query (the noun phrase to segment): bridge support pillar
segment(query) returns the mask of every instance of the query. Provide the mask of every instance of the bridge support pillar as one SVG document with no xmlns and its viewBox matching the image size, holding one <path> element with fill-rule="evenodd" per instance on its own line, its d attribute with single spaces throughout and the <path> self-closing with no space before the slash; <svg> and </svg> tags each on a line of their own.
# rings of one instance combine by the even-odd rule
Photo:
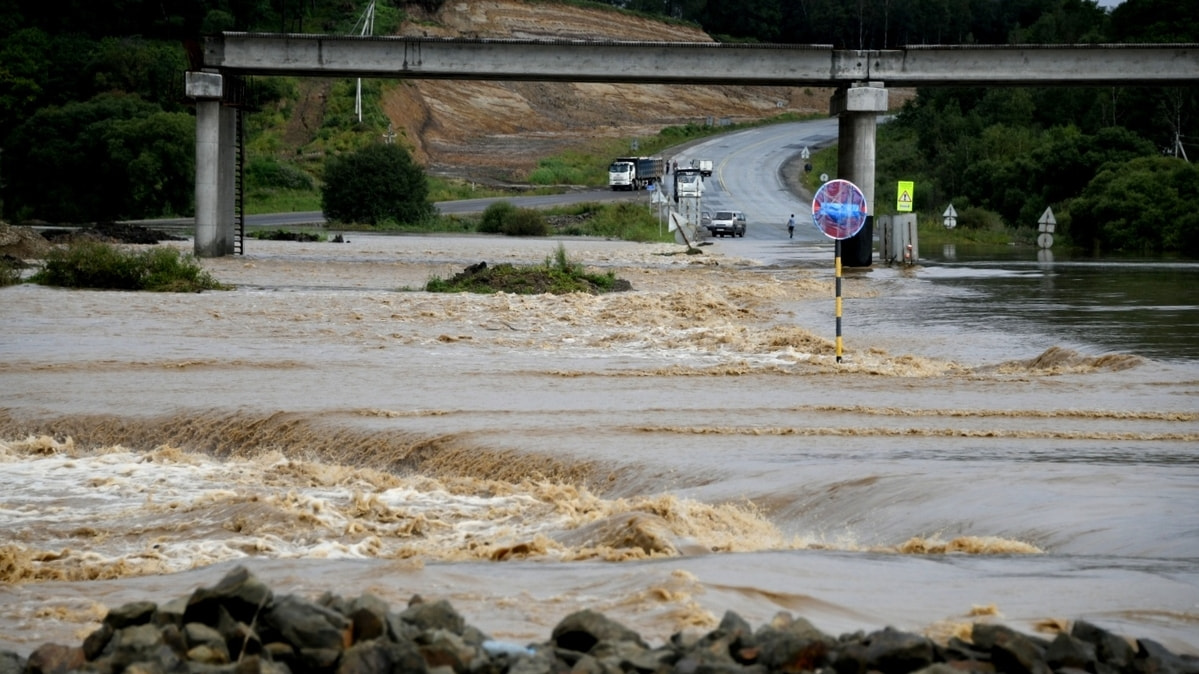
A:
<svg viewBox="0 0 1199 674">
<path fill-rule="evenodd" d="M 838 176 L 857 185 L 866 199 L 868 210 L 867 220 L 860 233 L 842 242 L 842 263 L 851 267 L 866 267 L 872 265 L 873 241 L 873 225 L 875 209 L 875 165 L 877 116 L 888 111 L 888 93 L 881 82 L 859 82 L 847 87 L 838 88 L 831 100 L 830 113 L 838 117 L 839 128 L 838 159 Z"/>
<path fill-rule="evenodd" d="M 196 100 L 195 195 L 195 225 L 194 254 L 198 257 L 222 257 L 233 250 L 234 196 L 235 109 L 223 105 L 224 84 L 222 74 L 203 72 L 186 72 L 186 95 Z"/>
</svg>

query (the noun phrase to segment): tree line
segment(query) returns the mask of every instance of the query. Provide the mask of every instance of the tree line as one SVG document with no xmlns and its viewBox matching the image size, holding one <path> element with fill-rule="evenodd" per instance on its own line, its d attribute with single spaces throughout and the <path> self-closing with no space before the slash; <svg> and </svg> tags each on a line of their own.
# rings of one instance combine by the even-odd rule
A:
<svg viewBox="0 0 1199 674">
<path fill-rule="evenodd" d="M 194 119 L 183 93 L 183 77 L 201 35 L 226 30 L 350 33 L 368 0 L 61 0 L 55 4 L 28 0 L 0 0 L 0 214 L 8 220 L 89 221 L 191 214 L 194 200 Z M 1194 171 L 1183 157 L 1196 155 L 1193 132 L 1199 101 L 1198 88 L 1107 87 L 1024 89 L 949 88 L 920 90 L 895 121 L 880 130 L 878 181 L 919 179 L 916 208 L 933 210 L 950 200 L 990 212 L 1010 225 L 1031 226 L 1045 206 L 1052 206 L 1071 235 L 1103 249 L 1139 247 L 1199 254 L 1196 230 L 1181 204 L 1196 197 Z M 1199 0 L 1127 0 L 1109 11 L 1091 0 L 746 0 L 733 3 L 710 0 L 575 0 L 695 24 L 722 41 L 828 44 L 845 49 L 880 49 L 919 44 L 980 44 L 1150 42 L 1188 43 L 1199 41 Z M 387 34 L 411 11 L 435 12 L 444 0 L 378 0 L 376 34 Z M 280 153 L 261 162 L 251 174 L 304 185 L 305 177 Z M 294 96 L 294 86 L 267 81 L 255 93 L 259 104 Z M 1157 191 L 1156 211 L 1123 202 L 1112 194 L 1135 195 L 1133 185 Z M 373 128 L 362 141 L 379 139 Z"/>
</svg>

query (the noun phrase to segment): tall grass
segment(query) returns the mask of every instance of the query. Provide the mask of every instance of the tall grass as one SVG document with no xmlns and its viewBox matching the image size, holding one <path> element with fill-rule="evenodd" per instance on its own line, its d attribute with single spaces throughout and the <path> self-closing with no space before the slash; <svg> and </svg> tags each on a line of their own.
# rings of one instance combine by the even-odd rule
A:
<svg viewBox="0 0 1199 674">
<path fill-rule="evenodd" d="M 15 285 L 21 283 L 21 273 L 18 267 L 0 258 L 0 287 Z"/>
<path fill-rule="evenodd" d="M 578 234 L 605 237 L 638 242 L 674 242 L 674 235 L 668 232 L 668 228 L 658 220 L 657 215 L 643 204 L 631 202 L 619 202 L 611 204 L 584 203 L 568 208 L 551 210 L 551 214 L 562 210 L 567 214 L 584 215 L 588 216 L 579 227 Z"/>
</svg>

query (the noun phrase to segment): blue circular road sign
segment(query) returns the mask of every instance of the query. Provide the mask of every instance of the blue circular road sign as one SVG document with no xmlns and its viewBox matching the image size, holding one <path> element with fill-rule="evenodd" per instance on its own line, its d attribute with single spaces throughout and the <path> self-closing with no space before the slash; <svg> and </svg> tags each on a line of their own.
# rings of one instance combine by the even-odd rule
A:
<svg viewBox="0 0 1199 674">
<path fill-rule="evenodd" d="M 812 206 L 812 215 L 814 224 L 824 235 L 836 240 L 844 240 L 856 235 L 864 226 L 867 215 L 867 204 L 865 196 L 859 188 L 851 182 L 843 179 L 837 179 L 824 183 L 815 194 Z"/>
</svg>

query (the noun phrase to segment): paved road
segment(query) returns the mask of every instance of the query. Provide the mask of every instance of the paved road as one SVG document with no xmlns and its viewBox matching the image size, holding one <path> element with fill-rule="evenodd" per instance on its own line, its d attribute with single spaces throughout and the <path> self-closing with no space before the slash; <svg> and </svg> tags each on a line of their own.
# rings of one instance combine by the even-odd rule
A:
<svg viewBox="0 0 1199 674">
<path fill-rule="evenodd" d="M 747 218 L 746 239 L 776 239 L 786 237 L 786 222 L 790 214 L 795 213 L 797 221 L 796 240 L 814 242 L 827 240 L 810 225 L 811 204 L 798 198 L 793 188 L 784 183 L 782 167 L 806 147 L 813 151 L 836 142 L 839 124 L 835 118 L 821 120 L 770 125 L 718 136 L 690 147 L 678 156 L 680 166 L 689 164 L 691 159 L 713 159 L 714 174 L 706 180 L 702 204 L 704 210 L 713 211 L 726 209 L 743 211 Z"/>
</svg>

